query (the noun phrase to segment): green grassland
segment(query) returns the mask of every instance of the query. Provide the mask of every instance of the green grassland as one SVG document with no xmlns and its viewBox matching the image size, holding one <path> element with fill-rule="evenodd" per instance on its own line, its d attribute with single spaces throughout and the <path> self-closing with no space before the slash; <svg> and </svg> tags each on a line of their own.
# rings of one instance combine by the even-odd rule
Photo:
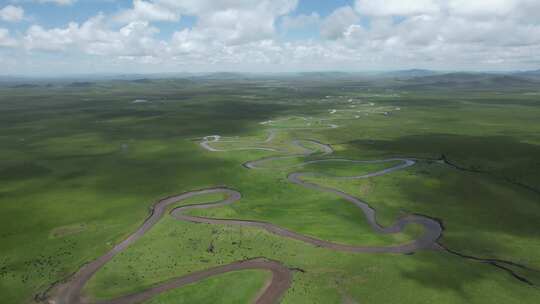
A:
<svg viewBox="0 0 540 304">
<path fill-rule="evenodd" d="M 406 242 L 421 233 L 420 227 L 409 227 L 405 233 L 390 236 L 374 234 L 358 209 L 334 196 L 303 188 L 286 181 L 287 174 L 294 171 L 325 173 L 309 180 L 340 188 L 365 200 L 377 210 L 377 220 L 387 226 L 402 214 L 419 213 L 441 219 L 445 228 L 441 243 L 458 252 L 478 257 L 506 259 L 540 271 L 540 240 L 538 233 L 540 226 L 540 98 L 517 90 L 477 90 L 387 89 L 384 83 L 367 87 L 364 83 L 292 80 L 277 84 L 261 80 L 240 82 L 176 80 L 140 82 L 118 81 L 100 82 L 84 88 L 65 87 L 19 89 L 0 87 L 0 294 L 2 303 L 28 303 L 55 282 L 69 276 L 83 264 L 99 256 L 136 229 L 148 215 L 150 206 L 160 198 L 196 189 L 224 185 L 242 192 L 242 200 L 228 207 L 191 211 L 194 215 L 267 221 L 297 232 L 340 243 L 363 245 L 386 245 Z M 254 228 L 192 224 L 165 216 L 148 234 L 100 270 L 85 289 L 91 298 L 108 298 L 143 289 L 179 275 L 243 259 L 263 256 L 303 270 L 295 272 L 293 284 L 283 303 L 337 303 L 349 301 L 367 303 L 535 303 L 540 296 L 538 272 L 516 269 L 536 285 L 523 284 L 501 269 L 447 253 L 421 252 L 410 255 L 340 253 L 282 238 Z M 300 148 L 289 145 L 292 139 L 312 139 L 331 144 L 335 151 L 331 157 L 364 160 L 403 157 L 438 159 L 442 156 L 463 170 L 431 161 L 422 161 L 412 168 L 365 180 L 338 180 L 331 176 L 350 176 L 375 171 L 393 165 L 317 163 L 299 167 L 302 162 L 322 156 L 300 157 L 266 163 L 267 169 L 249 170 L 242 167 L 243 162 L 268 156 L 301 153 Z M 240 303 L 252 300 L 270 274 L 258 271 L 242 271 L 214 277 L 156 297 L 148 303 Z M 282 152 L 256 151 L 211 152 L 203 150 L 198 144 L 200 137 L 215 134 L 239 138 L 239 143 L 219 143 L 214 146 L 225 149 L 264 141 L 270 129 L 278 130 L 274 141 L 258 146 L 279 148 Z M 222 196 L 208 196 L 182 202 L 186 204 L 220 200 Z M 207 250 L 211 241 L 216 249 L 212 253 Z M 143 103 L 132 103 L 137 99 L 148 100 Z M 301 117 L 312 117 L 309 124 Z"/>
<path fill-rule="evenodd" d="M 148 301 L 149 304 L 168 303 L 227 303 L 233 304 L 238 303 L 247 303 L 253 300 L 256 296 L 257 291 L 263 287 L 264 283 L 271 275 L 270 273 L 249 270 L 245 271 L 228 273 L 215 277 L 210 278 L 199 283 L 180 289 L 174 290 L 156 297 Z M 204 289 L 206 292 L 199 292 Z"/>
</svg>

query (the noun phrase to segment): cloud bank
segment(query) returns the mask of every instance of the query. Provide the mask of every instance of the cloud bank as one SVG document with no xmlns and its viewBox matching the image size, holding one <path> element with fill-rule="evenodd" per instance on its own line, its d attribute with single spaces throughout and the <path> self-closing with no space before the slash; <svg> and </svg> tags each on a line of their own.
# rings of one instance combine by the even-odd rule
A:
<svg viewBox="0 0 540 304">
<path fill-rule="evenodd" d="M 417 67 L 439 69 L 516 69 L 537 68 L 540 64 L 540 0 L 356 0 L 347 6 L 337 7 L 331 12 L 323 16 L 318 12 L 297 14 L 298 0 L 134 0 L 130 7 L 108 15 L 99 13 L 83 22 L 72 22 L 62 27 L 48 28 L 39 24 L 29 24 L 27 29 L 17 35 L 0 26 L 0 47 L 4 49 L 22 50 L 28 58 L 40 54 L 59 54 L 74 64 L 92 59 L 95 69 L 119 69 L 138 63 L 139 71 L 205 71 L 209 70 L 272 71 L 343 69 L 351 70 L 394 69 Z M 7 22 L 18 22 L 24 18 L 24 9 L 10 5 L 0 10 L 0 18 Z M 177 29 L 167 36 L 161 35 L 161 24 L 167 24 L 173 27 L 187 16 L 195 19 L 193 26 Z M 304 39 L 291 39 L 286 33 L 294 31 L 315 31 L 314 35 Z M 68 0 L 50 1 L 59 4 L 78 5 Z"/>
</svg>

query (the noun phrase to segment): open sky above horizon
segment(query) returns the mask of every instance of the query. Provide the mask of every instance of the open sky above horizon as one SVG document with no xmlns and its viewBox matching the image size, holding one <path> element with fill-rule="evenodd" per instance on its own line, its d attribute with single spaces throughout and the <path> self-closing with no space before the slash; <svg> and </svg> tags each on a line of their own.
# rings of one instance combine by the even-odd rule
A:
<svg viewBox="0 0 540 304">
<path fill-rule="evenodd" d="M 513 70 L 536 69 L 540 68 L 540 1 L 532 0 L 246 0 L 0 0 L 0 74 L 35 75 L 55 75 L 79 73 L 136 73 L 228 71 L 247 72 L 282 72 L 320 70 L 342 70 L 346 71 L 389 70 L 416 68 L 447 70 Z"/>
</svg>

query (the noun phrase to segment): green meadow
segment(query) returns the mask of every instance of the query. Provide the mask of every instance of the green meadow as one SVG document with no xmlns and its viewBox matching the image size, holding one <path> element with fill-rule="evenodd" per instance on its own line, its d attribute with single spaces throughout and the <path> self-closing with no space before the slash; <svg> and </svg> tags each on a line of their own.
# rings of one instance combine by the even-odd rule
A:
<svg viewBox="0 0 540 304">
<path fill-rule="evenodd" d="M 286 176 L 292 172 L 316 172 L 308 181 L 340 189 L 364 200 L 377 210 L 377 222 L 387 226 L 405 214 L 422 214 L 440 220 L 445 228 L 439 243 L 452 250 L 469 256 L 507 260 L 527 267 L 510 267 L 518 274 L 528 279 L 532 285 L 520 281 L 503 269 L 445 252 L 423 251 L 408 255 L 388 254 L 356 254 L 337 252 L 274 235 L 260 229 L 227 225 L 211 225 L 182 222 L 167 215 L 142 238 L 100 269 L 84 289 L 89 299 L 106 299 L 142 290 L 187 273 L 250 258 L 265 257 L 295 268 L 293 283 L 281 302 L 285 303 L 536 303 L 540 297 L 540 123 L 540 97 L 509 88 L 486 88 L 475 90 L 435 90 L 431 88 L 396 88 L 394 82 L 357 83 L 353 81 L 287 79 L 271 86 L 263 80 L 194 80 L 173 79 L 144 81 L 102 81 L 80 89 L 57 83 L 51 87 L 19 88 L 0 86 L 0 303 L 34 303 L 56 282 L 67 278 L 84 264 L 100 256 L 140 226 L 150 212 L 151 205 L 161 198 L 197 189 L 224 186 L 242 192 L 242 200 L 225 207 L 190 211 L 196 216 L 264 221 L 313 237 L 344 244 L 374 246 L 408 243 L 422 233 L 422 228 L 412 225 L 398 235 L 375 234 L 358 208 L 332 194 L 318 192 L 290 183 Z M 147 303 L 240 303 L 252 301 L 271 275 L 267 272 L 251 270 L 223 274 L 159 295 Z M 374 160 L 396 157 L 419 158 L 417 165 L 379 177 L 351 180 L 338 177 L 361 175 L 391 167 L 397 163 L 364 164 L 334 161 L 302 164 L 306 161 L 328 158 Z M 225 137 L 215 148 L 260 147 L 275 148 L 278 152 L 247 150 L 211 153 L 198 145 L 202 137 L 217 134 Z M 294 140 L 308 139 L 330 144 L 335 152 L 327 157 L 319 153 L 303 157 L 301 148 L 290 143 Z M 241 164 L 268 156 L 298 156 L 266 162 L 261 169 L 249 170 Z M 222 195 L 207 195 L 179 203 L 194 204 L 221 200 Z M 276 132 L 272 142 L 262 143 L 272 129 Z M 437 161 L 443 157 L 449 164 Z"/>
</svg>

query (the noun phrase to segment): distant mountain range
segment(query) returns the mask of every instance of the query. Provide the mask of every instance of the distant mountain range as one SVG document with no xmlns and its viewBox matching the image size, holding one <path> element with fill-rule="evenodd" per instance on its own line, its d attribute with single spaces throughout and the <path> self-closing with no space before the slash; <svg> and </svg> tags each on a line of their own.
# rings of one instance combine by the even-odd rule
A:
<svg viewBox="0 0 540 304">
<path fill-rule="evenodd" d="M 475 73 L 455 72 L 453 73 L 437 74 L 428 76 L 412 77 L 403 81 L 398 87 L 411 89 L 418 88 L 447 89 L 479 89 L 486 90 L 517 89 L 533 89 L 537 90 L 540 86 L 540 77 L 531 72 L 524 72 L 504 74 L 498 73 Z"/>
<path fill-rule="evenodd" d="M 515 75 L 525 77 L 531 77 L 540 78 L 540 69 L 538 70 L 529 71 L 517 72 L 513 74 Z"/>
<path fill-rule="evenodd" d="M 286 80 L 307 82 L 314 81 L 345 81 L 351 83 L 357 83 L 361 82 L 367 85 L 385 86 L 406 89 L 422 88 L 435 89 L 491 89 L 496 90 L 500 88 L 529 89 L 540 90 L 540 70 L 505 72 L 445 72 L 422 69 L 403 70 L 380 72 L 353 72 L 331 71 L 286 73 L 236 73 L 232 72 L 159 74 L 105 75 L 101 78 L 97 75 L 56 78 L 30 78 L 15 76 L 0 76 L 0 85 L 13 88 L 26 89 L 37 87 L 54 87 L 85 88 L 98 86 L 105 82 L 114 81 L 139 85 L 150 84 L 159 81 L 170 80 L 172 85 L 184 85 L 189 83 L 205 81 L 242 81 L 265 80 Z"/>
<path fill-rule="evenodd" d="M 388 77 L 406 78 L 413 77 L 418 77 L 436 75 L 442 73 L 440 72 L 423 69 L 410 69 L 408 70 L 401 70 L 395 71 L 383 72 L 382 75 Z"/>
</svg>

